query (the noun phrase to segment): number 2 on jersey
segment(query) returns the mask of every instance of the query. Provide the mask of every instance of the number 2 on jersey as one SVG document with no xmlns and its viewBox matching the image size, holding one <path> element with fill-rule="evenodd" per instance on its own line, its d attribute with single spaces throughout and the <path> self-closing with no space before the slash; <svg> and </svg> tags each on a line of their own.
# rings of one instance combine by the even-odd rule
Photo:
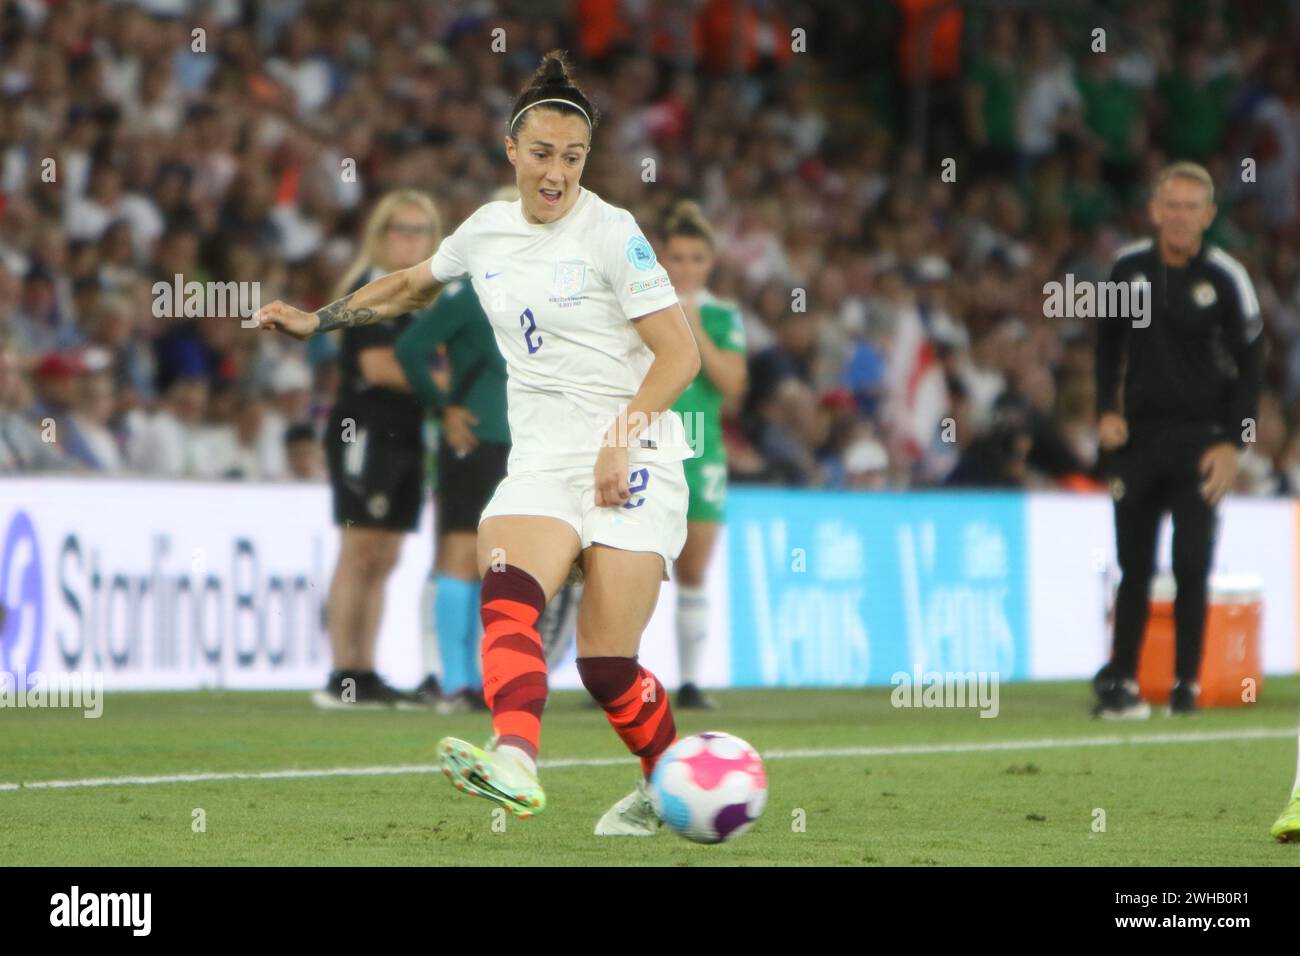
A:
<svg viewBox="0 0 1300 956">
<path fill-rule="evenodd" d="M 537 331 L 536 321 L 531 310 L 526 308 L 519 318 L 521 328 L 525 329 L 525 340 L 530 355 L 536 353 L 544 342 L 538 334 L 534 342 L 534 336 Z"/>
<path fill-rule="evenodd" d="M 625 509 L 631 509 L 639 507 L 645 503 L 644 493 L 648 484 L 649 476 L 649 469 L 642 467 L 632 472 L 630 476 L 628 491 L 631 498 L 621 506 Z"/>
</svg>

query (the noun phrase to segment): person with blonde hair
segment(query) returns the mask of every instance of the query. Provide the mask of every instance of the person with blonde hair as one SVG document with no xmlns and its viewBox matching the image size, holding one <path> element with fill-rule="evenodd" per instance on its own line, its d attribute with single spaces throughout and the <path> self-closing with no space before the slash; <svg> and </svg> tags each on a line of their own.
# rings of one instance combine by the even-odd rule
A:
<svg viewBox="0 0 1300 956">
<path fill-rule="evenodd" d="M 334 664 L 326 686 L 313 694 L 313 703 L 324 709 L 383 708 L 415 703 L 388 684 L 375 672 L 375 649 L 384 607 L 386 581 L 398 559 L 403 536 L 417 527 L 424 491 L 423 408 L 407 383 L 394 354 L 393 343 L 412 318 L 405 312 L 366 325 L 342 329 L 338 352 L 339 374 L 338 394 L 324 438 L 334 502 L 334 518 L 340 529 L 340 548 L 327 603 L 327 622 Z M 403 189 L 384 195 L 367 219 L 357 256 L 338 283 L 335 295 L 346 296 L 382 275 L 408 268 L 426 259 L 441 240 L 441 220 L 432 199 L 417 190 Z"/>
</svg>

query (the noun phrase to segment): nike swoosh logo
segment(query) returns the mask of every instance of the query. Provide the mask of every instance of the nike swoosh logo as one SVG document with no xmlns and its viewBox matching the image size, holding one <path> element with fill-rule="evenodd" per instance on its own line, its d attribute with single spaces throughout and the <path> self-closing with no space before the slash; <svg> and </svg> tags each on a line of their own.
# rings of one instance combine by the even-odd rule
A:
<svg viewBox="0 0 1300 956">
<path fill-rule="evenodd" d="M 499 271 L 494 273 L 485 273 L 485 280 L 489 280 L 498 276 L 503 273 Z"/>
</svg>

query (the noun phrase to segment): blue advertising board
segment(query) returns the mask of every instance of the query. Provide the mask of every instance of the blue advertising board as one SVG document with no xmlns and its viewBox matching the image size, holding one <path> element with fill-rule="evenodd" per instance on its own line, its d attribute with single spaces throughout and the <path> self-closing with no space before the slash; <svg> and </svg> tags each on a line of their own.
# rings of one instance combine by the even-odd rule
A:
<svg viewBox="0 0 1300 956">
<path fill-rule="evenodd" d="M 732 487 L 728 497 L 727 536 L 729 548 L 731 672 L 733 686 L 816 686 L 888 684 L 895 673 L 996 671 L 1002 681 L 1029 678 L 1028 583 L 1026 572 L 1026 497 L 999 493 L 919 493 L 809 492 Z"/>
</svg>

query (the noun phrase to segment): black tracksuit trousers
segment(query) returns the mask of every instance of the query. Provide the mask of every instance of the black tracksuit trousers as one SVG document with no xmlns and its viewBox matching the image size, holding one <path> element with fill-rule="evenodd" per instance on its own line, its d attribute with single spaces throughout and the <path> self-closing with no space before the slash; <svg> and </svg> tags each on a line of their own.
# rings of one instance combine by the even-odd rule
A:
<svg viewBox="0 0 1300 956">
<path fill-rule="evenodd" d="M 1117 596 L 1112 656 L 1102 675 L 1119 681 L 1136 677 L 1139 654 L 1148 619 L 1150 586 L 1155 567 L 1158 536 L 1162 515 L 1170 511 L 1173 521 L 1172 567 L 1176 583 L 1175 616 L 1176 650 L 1175 679 L 1181 682 L 1196 682 L 1202 657 L 1208 598 L 1208 580 L 1216 534 L 1217 512 L 1201 495 L 1200 457 L 1211 442 L 1202 431 L 1178 428 L 1131 435 L 1128 444 L 1111 454 L 1108 466 L 1114 509 L 1118 560 L 1122 576 Z"/>
</svg>

